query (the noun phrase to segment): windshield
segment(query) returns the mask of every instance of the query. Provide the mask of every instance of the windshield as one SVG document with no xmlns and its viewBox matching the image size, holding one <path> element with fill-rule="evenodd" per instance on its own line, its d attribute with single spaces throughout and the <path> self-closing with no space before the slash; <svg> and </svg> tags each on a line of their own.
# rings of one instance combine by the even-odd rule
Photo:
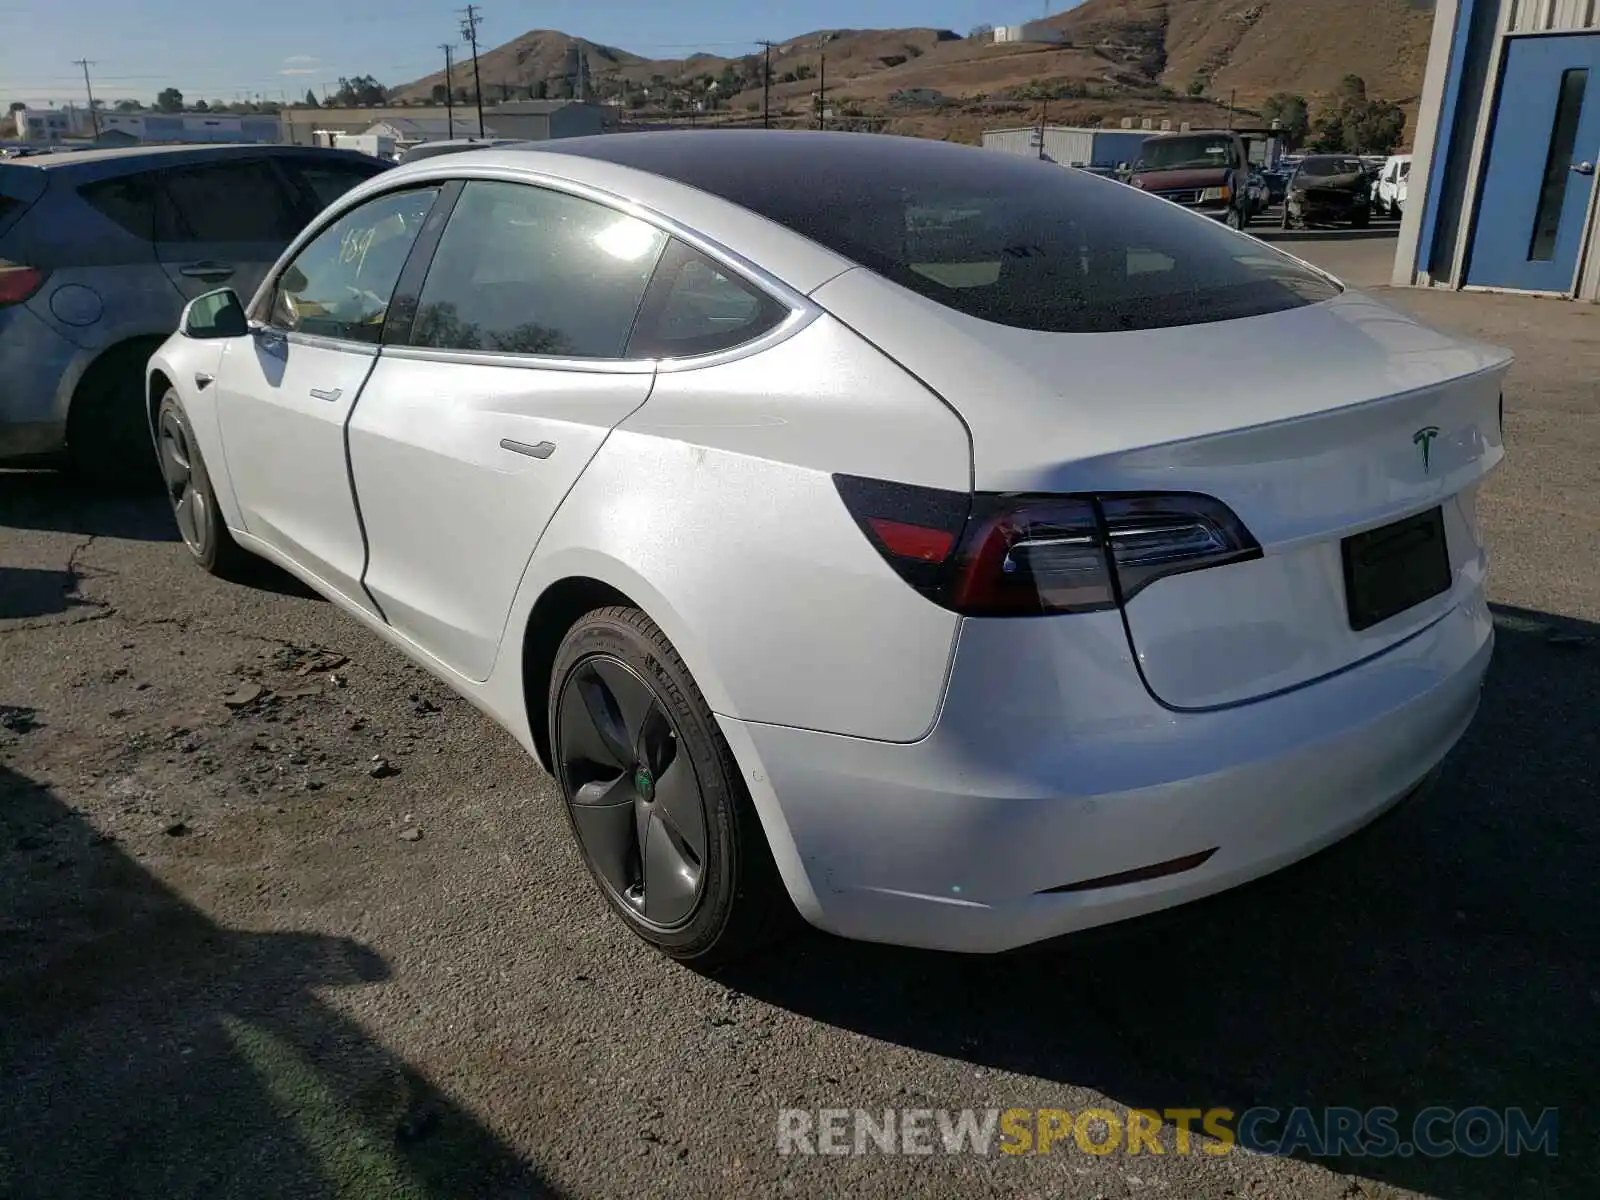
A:
<svg viewBox="0 0 1600 1200">
<path fill-rule="evenodd" d="M 1180 169 L 1229 168 L 1237 165 L 1236 146 L 1232 138 L 1224 136 L 1196 136 L 1152 139 L 1144 143 L 1135 169 L 1146 171 Z"/>
<path fill-rule="evenodd" d="M 1340 176 L 1359 173 L 1364 169 L 1360 160 L 1354 158 L 1327 157 L 1306 159 L 1300 166 L 1300 173 L 1307 176 L 1324 177 Z"/>
</svg>

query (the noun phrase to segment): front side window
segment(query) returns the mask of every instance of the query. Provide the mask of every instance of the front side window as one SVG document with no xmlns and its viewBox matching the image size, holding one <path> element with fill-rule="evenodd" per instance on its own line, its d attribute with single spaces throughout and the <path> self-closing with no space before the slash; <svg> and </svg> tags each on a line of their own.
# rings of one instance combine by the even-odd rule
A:
<svg viewBox="0 0 1600 1200">
<path fill-rule="evenodd" d="M 303 222 L 292 197 L 271 164 L 263 160 L 219 162 L 164 171 L 157 225 L 157 240 L 178 243 L 246 243 L 275 242 L 285 246 L 299 233 Z"/>
<path fill-rule="evenodd" d="M 390 301 L 407 258 L 437 194 L 436 187 L 387 194 L 354 208 L 307 243 L 280 275 L 275 288 L 270 324 L 288 331 L 369 343 L 379 342 Z"/>
<path fill-rule="evenodd" d="M 410 344 L 432 348 L 577 358 L 623 359 L 647 287 L 669 238 L 655 227 L 593 201 L 529 185 L 480 180 L 467 182 L 445 229 L 423 285 Z"/>
</svg>

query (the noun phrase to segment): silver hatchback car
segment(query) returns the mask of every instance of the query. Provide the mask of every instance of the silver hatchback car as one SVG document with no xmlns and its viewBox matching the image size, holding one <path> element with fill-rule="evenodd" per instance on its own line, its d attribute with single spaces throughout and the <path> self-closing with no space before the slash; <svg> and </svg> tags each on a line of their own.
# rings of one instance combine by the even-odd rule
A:
<svg viewBox="0 0 1600 1200">
<path fill-rule="evenodd" d="M 0 462 L 68 452 L 76 465 L 95 478 L 128 479 L 153 469 L 143 383 L 145 361 L 174 329 L 186 301 L 225 284 L 249 296 L 286 245 L 327 203 L 393 164 L 353 152 L 304 147 L 251 145 L 126 148 L 0 160 Z"/>
</svg>

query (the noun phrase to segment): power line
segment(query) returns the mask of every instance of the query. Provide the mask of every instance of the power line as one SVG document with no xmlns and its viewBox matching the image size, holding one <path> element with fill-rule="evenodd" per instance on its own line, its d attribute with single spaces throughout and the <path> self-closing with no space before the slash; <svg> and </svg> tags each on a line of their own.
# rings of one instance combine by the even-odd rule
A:
<svg viewBox="0 0 1600 1200">
<path fill-rule="evenodd" d="M 484 138 L 483 98 L 479 71 L 477 31 L 482 18 L 477 6 L 469 4 L 462 10 L 457 10 L 463 13 L 461 28 L 462 35 L 468 39 L 472 51 L 473 73 L 478 122 L 478 137 Z"/>
<path fill-rule="evenodd" d="M 445 81 L 448 135 L 450 139 L 454 139 L 453 112 L 453 91 L 452 64 L 453 48 L 450 43 L 441 43 L 439 47 L 443 50 L 445 57 Z"/>
<path fill-rule="evenodd" d="M 100 132 L 97 113 L 90 81 L 89 66 L 94 65 L 90 59 L 74 60 L 74 64 L 82 68 L 85 87 L 88 98 L 88 104 L 93 135 L 97 140 Z"/>
</svg>

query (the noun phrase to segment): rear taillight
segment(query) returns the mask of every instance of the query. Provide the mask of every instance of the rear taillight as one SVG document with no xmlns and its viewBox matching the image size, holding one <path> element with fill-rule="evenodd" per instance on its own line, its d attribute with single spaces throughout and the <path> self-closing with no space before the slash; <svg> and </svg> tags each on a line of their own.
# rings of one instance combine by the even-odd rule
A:
<svg viewBox="0 0 1600 1200">
<path fill-rule="evenodd" d="M 846 476 L 834 476 L 840 495 L 866 536 L 906 582 L 943 607 L 970 616 L 1027 616 L 1115 609 L 1158 578 L 1260 557 L 1260 546 L 1226 505 L 1210 496 L 1182 493 L 1077 495 L 1062 496 L 966 494 Z"/>
<path fill-rule="evenodd" d="M 49 274 L 39 269 L 0 259 L 0 307 L 25 302 L 37 292 Z"/>
</svg>

